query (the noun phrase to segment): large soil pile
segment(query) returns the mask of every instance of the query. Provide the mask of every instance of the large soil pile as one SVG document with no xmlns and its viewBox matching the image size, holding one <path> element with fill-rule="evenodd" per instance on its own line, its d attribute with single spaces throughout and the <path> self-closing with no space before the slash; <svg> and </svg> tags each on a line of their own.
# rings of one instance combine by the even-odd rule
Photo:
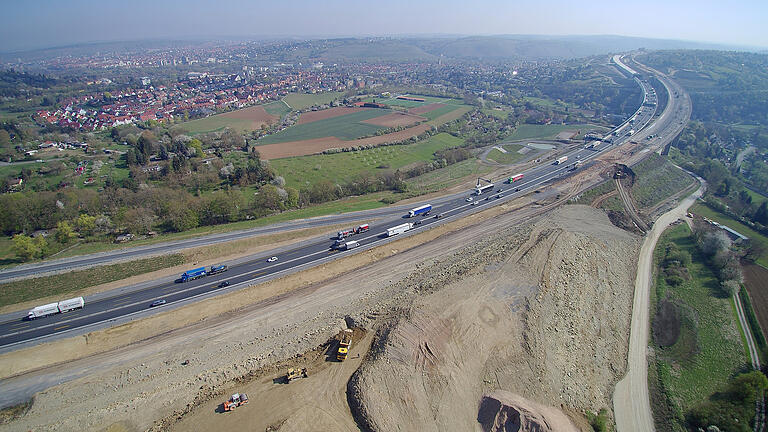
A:
<svg viewBox="0 0 768 432">
<path fill-rule="evenodd" d="M 548 405 L 594 410 L 609 406 L 613 386 L 625 369 L 635 263 L 638 245 L 635 237 L 612 226 L 602 212 L 579 206 L 568 206 L 537 222 L 532 230 L 509 230 L 423 268 L 410 284 L 417 284 L 424 294 L 398 313 L 380 333 L 372 357 L 352 378 L 350 399 L 364 427 L 373 430 L 470 430 L 478 428 L 478 410 L 484 393 L 502 389 Z"/>
</svg>

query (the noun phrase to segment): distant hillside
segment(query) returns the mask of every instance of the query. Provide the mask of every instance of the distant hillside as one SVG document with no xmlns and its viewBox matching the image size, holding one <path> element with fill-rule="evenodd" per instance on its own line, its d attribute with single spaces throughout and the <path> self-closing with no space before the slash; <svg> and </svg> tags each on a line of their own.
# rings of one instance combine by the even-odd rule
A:
<svg viewBox="0 0 768 432">
<path fill-rule="evenodd" d="M 663 49 L 704 49 L 737 50 L 739 47 L 683 41 L 615 36 L 544 36 L 522 35 L 505 35 L 503 36 L 481 36 L 445 39 L 418 39 L 410 40 L 427 52 L 437 56 L 442 55 L 449 58 L 468 59 L 517 60 L 562 59 L 578 58 L 610 53 L 628 51 L 644 48 L 652 50 Z"/>
<path fill-rule="evenodd" d="M 700 49 L 739 50 L 739 47 L 683 41 L 615 36 L 545 36 L 523 35 L 503 35 L 499 36 L 375 38 L 350 38 L 307 41 L 294 49 L 286 60 L 343 61 L 384 62 L 436 61 L 440 58 L 451 60 L 525 61 L 530 60 L 571 59 L 618 52 L 629 51 L 644 48 L 651 50 L 668 49 Z"/>
</svg>

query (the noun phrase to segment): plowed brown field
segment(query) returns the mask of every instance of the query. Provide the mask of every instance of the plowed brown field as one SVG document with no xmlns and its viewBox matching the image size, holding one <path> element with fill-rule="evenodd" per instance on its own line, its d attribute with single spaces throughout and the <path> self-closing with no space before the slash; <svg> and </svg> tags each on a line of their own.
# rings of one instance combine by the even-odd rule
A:
<svg viewBox="0 0 768 432">
<path fill-rule="evenodd" d="M 427 120 L 427 119 L 416 115 L 398 112 L 393 113 L 363 121 L 363 123 L 386 127 L 392 127 L 407 126 Z"/>
<path fill-rule="evenodd" d="M 768 270 L 761 266 L 755 264 L 743 262 L 742 265 L 745 282 L 745 287 L 751 300 L 757 318 L 760 326 L 764 332 L 768 329 Z"/>
<path fill-rule="evenodd" d="M 262 106 L 254 106 L 242 109 L 223 114 L 220 116 L 227 118 L 249 120 L 258 125 L 272 123 L 278 120 L 278 117 L 272 115 L 266 112 Z"/>
<path fill-rule="evenodd" d="M 416 114 L 421 114 L 429 112 L 444 106 L 444 104 L 440 103 L 434 103 L 430 104 L 424 105 L 421 106 L 412 108 L 408 110 L 409 113 Z"/>
<path fill-rule="evenodd" d="M 298 119 L 297 124 L 302 124 L 309 123 L 330 118 L 338 117 L 343 115 L 355 113 L 361 111 L 371 109 L 369 108 L 362 108 L 354 107 L 356 108 L 344 107 L 335 107 L 333 108 L 316 111 L 311 111 L 303 113 Z"/>
<path fill-rule="evenodd" d="M 287 142 L 283 143 L 269 144 L 257 147 L 261 158 L 265 160 L 314 154 L 320 153 L 325 150 L 333 148 L 344 148 L 357 146 L 374 145 L 378 145 L 395 141 L 401 141 L 419 135 L 433 127 L 426 123 L 408 128 L 401 131 L 383 135 L 349 141 L 345 141 L 334 137 L 327 137 L 316 139 Z"/>
</svg>

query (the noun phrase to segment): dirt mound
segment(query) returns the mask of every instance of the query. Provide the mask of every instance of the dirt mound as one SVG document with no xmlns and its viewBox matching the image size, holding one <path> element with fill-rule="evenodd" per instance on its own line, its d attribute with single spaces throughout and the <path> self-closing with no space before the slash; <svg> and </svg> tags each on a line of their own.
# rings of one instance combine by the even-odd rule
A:
<svg viewBox="0 0 768 432">
<path fill-rule="evenodd" d="M 421 295 L 392 315 L 390 322 L 379 330 L 374 352 L 350 380 L 349 400 L 361 426 L 373 430 L 470 430 L 478 428 L 477 402 L 489 391 L 506 390 L 546 404 L 593 410 L 610 406 L 611 389 L 625 368 L 637 241 L 632 235 L 612 226 L 603 212 L 583 206 L 567 206 L 531 225 L 508 230 L 420 268 L 418 274 L 404 280 L 405 287 L 415 287 Z"/>
<path fill-rule="evenodd" d="M 512 393 L 501 391 L 496 391 L 483 396 L 477 418 L 484 432 L 578 432 L 576 428 L 564 413 L 559 410 L 534 403 Z"/>
</svg>

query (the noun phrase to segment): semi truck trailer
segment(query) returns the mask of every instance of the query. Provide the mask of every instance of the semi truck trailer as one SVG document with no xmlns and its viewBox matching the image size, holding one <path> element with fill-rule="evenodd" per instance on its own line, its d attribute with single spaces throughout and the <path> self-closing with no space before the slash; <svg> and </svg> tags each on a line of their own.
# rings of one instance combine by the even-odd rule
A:
<svg viewBox="0 0 768 432">
<path fill-rule="evenodd" d="M 85 303 L 83 297 L 78 297 L 69 299 L 36 307 L 28 312 L 27 319 L 30 320 L 60 313 L 68 312 L 74 310 L 83 308 Z"/>
<path fill-rule="evenodd" d="M 180 282 L 185 282 L 206 276 L 207 272 L 205 267 L 202 267 L 184 272 L 179 279 Z"/>
<path fill-rule="evenodd" d="M 411 223 L 406 223 L 399 225 L 387 229 L 387 236 L 390 237 L 399 234 L 403 233 L 413 228 L 413 224 Z"/>
<path fill-rule="evenodd" d="M 559 165 L 564 163 L 568 160 L 568 156 L 562 156 L 555 161 L 554 165 Z"/>
<path fill-rule="evenodd" d="M 427 204 L 413 209 L 409 211 L 409 217 L 414 217 L 419 215 L 423 215 L 426 216 L 432 210 L 432 206 L 429 204 Z"/>
</svg>

